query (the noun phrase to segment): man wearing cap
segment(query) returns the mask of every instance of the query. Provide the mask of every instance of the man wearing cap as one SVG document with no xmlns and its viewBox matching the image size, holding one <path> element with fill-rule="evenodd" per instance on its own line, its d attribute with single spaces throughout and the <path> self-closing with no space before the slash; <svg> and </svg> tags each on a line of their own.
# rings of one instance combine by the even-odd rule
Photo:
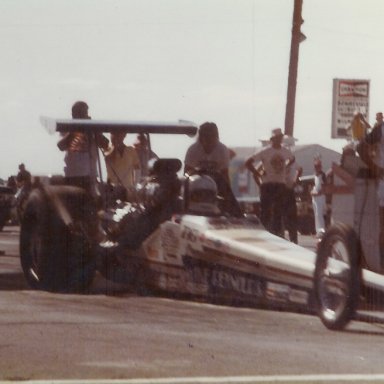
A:
<svg viewBox="0 0 384 384">
<path fill-rule="evenodd" d="M 283 134 L 281 128 L 276 128 L 272 130 L 270 140 L 271 144 L 257 152 L 246 161 L 245 165 L 255 177 L 259 177 L 259 173 L 254 164 L 262 163 L 264 172 L 261 178 L 260 192 L 261 214 L 261 221 L 267 230 L 276 235 L 283 237 L 282 220 L 282 206 L 284 195 L 286 191 L 286 182 L 287 166 L 294 162 L 294 157 L 292 153 L 289 149 L 282 146 Z"/>
</svg>

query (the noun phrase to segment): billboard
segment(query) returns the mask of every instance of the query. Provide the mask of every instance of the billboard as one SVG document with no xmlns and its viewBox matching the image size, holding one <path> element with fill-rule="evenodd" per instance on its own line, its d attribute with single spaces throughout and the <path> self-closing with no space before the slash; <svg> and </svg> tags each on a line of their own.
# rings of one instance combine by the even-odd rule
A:
<svg viewBox="0 0 384 384">
<path fill-rule="evenodd" d="M 333 79 L 333 96 L 332 119 L 332 129 L 331 138 L 351 138 L 351 132 L 349 127 L 355 113 L 358 112 L 362 113 L 366 120 L 368 121 L 370 80 L 346 79 Z"/>
</svg>

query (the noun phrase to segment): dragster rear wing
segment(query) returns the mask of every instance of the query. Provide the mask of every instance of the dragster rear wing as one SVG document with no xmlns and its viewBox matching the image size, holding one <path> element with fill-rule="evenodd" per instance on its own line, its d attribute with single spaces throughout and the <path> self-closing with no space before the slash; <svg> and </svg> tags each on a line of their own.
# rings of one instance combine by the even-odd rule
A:
<svg viewBox="0 0 384 384">
<path fill-rule="evenodd" d="M 196 134 L 198 126 L 191 122 L 184 121 L 174 122 L 156 122 L 134 121 L 117 121 L 81 119 L 55 119 L 47 117 L 40 117 L 40 121 L 45 128 L 51 133 L 58 132 L 62 133 L 67 132 L 102 133 L 113 133 L 122 132 L 140 134 L 138 133 L 153 134 L 184 134 L 192 137 Z"/>
</svg>

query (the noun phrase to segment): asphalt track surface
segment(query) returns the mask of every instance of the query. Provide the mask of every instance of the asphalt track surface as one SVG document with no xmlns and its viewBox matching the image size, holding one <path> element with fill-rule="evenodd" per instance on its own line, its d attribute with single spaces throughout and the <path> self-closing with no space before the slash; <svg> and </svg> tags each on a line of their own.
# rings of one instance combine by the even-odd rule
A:
<svg viewBox="0 0 384 384">
<path fill-rule="evenodd" d="M 98 275 L 89 295 L 68 295 L 34 291 L 27 287 L 20 269 L 18 250 L 18 227 L 7 227 L 0 235 L 0 348 L 0 381 L 34 382 L 141 383 L 251 383 L 268 382 L 289 383 L 296 382 L 317 383 L 328 382 L 347 383 L 384 382 L 383 350 L 384 326 L 370 323 L 352 322 L 344 332 L 332 332 L 324 328 L 317 317 L 301 313 L 270 311 L 252 308 L 239 308 L 161 297 L 139 296 L 119 286 L 107 282 Z M 315 247 L 315 239 L 301 236 L 300 242 L 307 247 Z"/>
</svg>

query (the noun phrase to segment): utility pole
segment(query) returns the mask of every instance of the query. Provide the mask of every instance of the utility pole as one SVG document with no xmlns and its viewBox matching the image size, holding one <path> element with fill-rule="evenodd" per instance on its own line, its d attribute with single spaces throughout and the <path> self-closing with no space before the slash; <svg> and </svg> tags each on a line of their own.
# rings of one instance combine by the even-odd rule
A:
<svg viewBox="0 0 384 384">
<path fill-rule="evenodd" d="M 295 109 L 296 89 L 297 81 L 298 64 L 299 50 L 299 44 L 306 39 L 305 35 L 301 32 L 300 28 L 304 21 L 302 18 L 302 6 L 303 0 L 294 0 L 294 8 L 292 26 L 292 31 L 290 57 L 288 83 L 286 107 L 285 124 L 285 135 L 293 136 Z"/>
</svg>

